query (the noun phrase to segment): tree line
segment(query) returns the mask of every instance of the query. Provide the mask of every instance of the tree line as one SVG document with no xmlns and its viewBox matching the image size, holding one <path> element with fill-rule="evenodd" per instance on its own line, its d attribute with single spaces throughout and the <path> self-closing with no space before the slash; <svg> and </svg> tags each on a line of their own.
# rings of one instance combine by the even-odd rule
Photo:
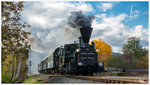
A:
<svg viewBox="0 0 150 85">
<path fill-rule="evenodd" d="M 117 55 L 111 55 L 113 56 L 109 58 L 106 63 L 107 65 L 105 66 L 109 67 L 113 67 L 125 69 L 148 69 L 148 49 L 144 48 L 140 43 L 140 38 L 136 37 L 131 37 L 127 39 L 127 44 L 124 44 L 122 48 L 122 52 L 124 53 Z"/>
<path fill-rule="evenodd" d="M 28 68 L 27 61 L 27 60 L 29 56 L 30 47 L 32 47 L 29 44 L 30 36 L 30 32 L 26 31 L 27 28 L 30 28 L 30 25 L 29 25 L 21 19 L 21 12 L 23 9 L 23 2 L 10 2 L 4 1 L 1 3 L 2 11 L 2 15 L 1 19 L 2 23 L 1 28 L 2 38 L 1 42 L 2 41 L 1 49 L 2 49 L 1 57 L 2 65 L 2 83 L 7 83 L 19 81 L 21 82 L 22 81 L 26 78 L 26 73 Z"/>
</svg>

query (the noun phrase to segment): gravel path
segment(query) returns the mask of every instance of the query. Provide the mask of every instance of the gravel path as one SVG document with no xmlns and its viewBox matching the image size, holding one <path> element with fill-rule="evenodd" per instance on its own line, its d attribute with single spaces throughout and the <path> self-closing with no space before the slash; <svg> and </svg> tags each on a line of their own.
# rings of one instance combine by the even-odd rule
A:
<svg viewBox="0 0 150 85">
<path fill-rule="evenodd" d="M 99 82 L 98 82 L 90 80 L 76 79 L 76 78 L 62 77 L 52 76 L 40 74 L 35 75 L 33 76 L 41 79 L 43 80 L 41 81 L 44 81 L 46 83 L 55 83 L 59 84 L 60 83 L 64 83 L 68 84 L 69 83 L 80 84 L 81 82 L 81 84 L 94 83 L 92 84 L 97 83 L 101 83 Z"/>
<path fill-rule="evenodd" d="M 72 78 L 62 77 L 56 77 L 54 78 L 49 80 L 48 83 L 99 83 L 91 80 L 85 80 Z"/>
</svg>

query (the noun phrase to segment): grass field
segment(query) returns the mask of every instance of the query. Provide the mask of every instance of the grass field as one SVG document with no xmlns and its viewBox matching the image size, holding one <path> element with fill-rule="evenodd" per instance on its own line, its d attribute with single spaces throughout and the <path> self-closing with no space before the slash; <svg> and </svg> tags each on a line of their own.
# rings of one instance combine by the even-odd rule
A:
<svg viewBox="0 0 150 85">
<path fill-rule="evenodd" d="M 44 81 L 39 78 L 31 77 L 27 78 L 23 83 L 30 84 L 35 84 L 38 83 L 36 84 L 44 83 Z"/>
</svg>

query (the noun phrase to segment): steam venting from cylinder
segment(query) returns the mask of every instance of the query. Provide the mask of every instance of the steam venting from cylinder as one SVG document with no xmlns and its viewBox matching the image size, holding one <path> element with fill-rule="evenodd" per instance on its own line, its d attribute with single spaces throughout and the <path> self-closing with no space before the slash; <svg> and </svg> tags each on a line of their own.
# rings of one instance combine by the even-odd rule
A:
<svg viewBox="0 0 150 85">
<path fill-rule="evenodd" d="M 68 22 L 71 27 L 76 28 L 80 30 L 81 36 L 79 39 L 83 39 L 84 44 L 85 43 L 89 43 L 90 38 L 93 28 L 91 26 L 92 21 L 94 20 L 94 16 L 89 16 L 88 14 L 88 16 L 83 14 L 82 11 L 78 11 L 80 12 L 72 12 L 70 17 L 69 18 L 69 22 Z"/>
</svg>

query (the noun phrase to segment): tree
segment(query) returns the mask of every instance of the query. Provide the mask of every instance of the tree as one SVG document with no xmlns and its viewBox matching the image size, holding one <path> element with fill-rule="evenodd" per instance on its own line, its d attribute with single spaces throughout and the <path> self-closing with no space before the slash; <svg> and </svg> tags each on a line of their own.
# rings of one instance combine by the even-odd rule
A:
<svg viewBox="0 0 150 85">
<path fill-rule="evenodd" d="M 143 54 L 143 49 L 141 45 L 140 44 L 140 38 L 134 37 L 130 37 L 129 39 L 128 37 L 127 44 L 124 44 L 122 50 L 123 50 L 123 54 L 128 55 L 137 59 L 141 59 L 143 56 L 144 55 L 146 54 Z"/>
<path fill-rule="evenodd" d="M 20 67 L 19 63 L 22 63 L 23 59 L 27 59 L 28 57 L 28 55 L 27 53 L 30 49 L 30 45 L 28 44 L 30 36 L 30 32 L 27 32 L 25 29 L 30 27 L 27 23 L 23 22 L 21 18 L 21 14 L 20 14 L 23 8 L 23 2 L 7 2 L 3 1 L 2 4 L 2 19 L 1 17 L 2 23 L 2 54 L 2 73 L 5 75 L 10 73 L 10 81 L 18 79 L 16 75 L 20 75 Z M 10 62 L 9 65 L 7 65 L 4 63 L 5 61 Z M 8 68 L 7 71 L 3 69 L 4 68 Z M 9 66 L 11 67 L 6 67 Z M 25 58 L 26 56 L 27 58 Z M 24 68 L 23 66 L 22 68 Z"/>
<path fill-rule="evenodd" d="M 106 62 L 106 60 L 112 56 L 112 50 L 111 46 L 106 43 L 100 39 L 99 40 L 95 40 L 91 41 L 92 42 L 90 43 L 91 45 L 93 41 L 95 44 L 95 49 L 96 49 L 100 50 L 98 52 L 98 61 L 101 61 Z"/>
<path fill-rule="evenodd" d="M 141 64 L 142 65 L 143 65 L 147 58 L 145 57 L 147 52 L 147 50 L 146 49 L 141 46 L 143 45 L 140 45 L 140 38 L 134 37 L 130 37 L 129 39 L 128 37 L 127 44 L 124 44 L 122 49 L 124 58 L 128 61 L 129 61 L 130 65 L 129 69 L 130 68 L 134 69 L 138 68 L 142 68 Z M 148 63 L 148 60 L 147 61 Z"/>
</svg>

